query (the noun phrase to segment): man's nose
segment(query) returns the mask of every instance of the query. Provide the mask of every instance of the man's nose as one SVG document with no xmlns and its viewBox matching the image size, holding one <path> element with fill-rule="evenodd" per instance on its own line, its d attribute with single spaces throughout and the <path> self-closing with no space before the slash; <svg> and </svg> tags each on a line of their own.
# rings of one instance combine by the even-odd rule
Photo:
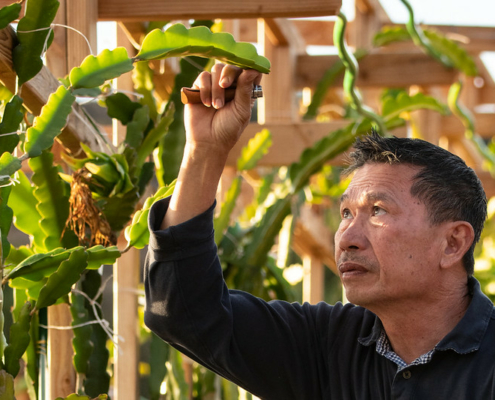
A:
<svg viewBox="0 0 495 400">
<path fill-rule="evenodd" d="M 366 248 L 368 241 L 363 223 L 360 218 L 354 218 L 350 223 L 343 227 L 338 229 L 336 236 L 336 247 L 338 246 L 342 251 L 355 250 L 362 250 Z"/>
</svg>

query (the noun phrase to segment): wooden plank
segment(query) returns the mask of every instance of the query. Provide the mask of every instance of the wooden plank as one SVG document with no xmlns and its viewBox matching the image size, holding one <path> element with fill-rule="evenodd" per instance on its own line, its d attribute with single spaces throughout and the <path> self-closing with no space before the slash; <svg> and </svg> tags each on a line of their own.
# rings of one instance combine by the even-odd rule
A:
<svg viewBox="0 0 495 400">
<path fill-rule="evenodd" d="M 450 85 L 456 78 L 456 71 L 446 68 L 422 52 L 398 54 L 374 53 L 362 58 L 359 63 L 359 73 L 357 81 L 357 85 L 361 87 L 401 87 L 413 85 L 427 86 L 432 85 Z M 338 56 L 314 56 L 302 55 L 298 57 L 296 71 L 296 88 L 310 87 L 314 88 L 325 72 L 329 68 L 338 60 Z M 332 86 L 342 86 L 342 79 L 337 79 Z"/>
<path fill-rule="evenodd" d="M 303 269 L 304 273 L 303 278 L 303 286 L 302 301 L 312 304 L 316 304 L 324 300 L 324 267 L 322 263 L 318 258 L 307 255 L 303 257 Z"/>
<path fill-rule="evenodd" d="M 98 0 L 79 0 L 75 1 L 67 1 L 66 10 L 67 8 L 67 25 L 81 32 L 83 36 L 73 30 L 68 30 L 67 35 L 67 43 L 68 61 L 69 69 L 80 65 L 84 58 L 92 52 L 96 56 L 97 48 L 97 29 L 96 24 L 98 20 L 97 8 Z M 84 37 L 87 37 L 88 43 Z"/>
<path fill-rule="evenodd" d="M 296 119 L 298 112 L 296 105 L 294 82 L 295 79 L 294 72 L 296 56 L 295 49 L 291 46 L 275 46 L 265 33 L 269 29 L 266 20 L 259 19 L 258 32 L 260 52 L 271 61 L 271 73 L 263 78 L 263 88 L 264 96 L 258 100 L 258 122 L 263 123 L 286 122 L 290 122 Z"/>
<path fill-rule="evenodd" d="M 377 20 L 383 23 L 389 23 L 391 22 L 390 18 L 379 0 L 356 0 L 355 4 L 358 11 L 364 14 L 373 14 L 376 16 Z"/>
<path fill-rule="evenodd" d="M 375 11 L 374 4 L 371 4 L 370 0 L 356 0 L 355 17 L 352 25 L 349 25 L 348 36 L 348 44 L 354 48 L 365 49 L 372 49 L 373 47 L 372 41 L 375 34 L 381 27 L 381 22 L 378 15 Z"/>
<path fill-rule="evenodd" d="M 75 392 L 76 384 L 76 374 L 72 363 L 73 353 L 72 346 L 73 330 L 67 330 L 49 329 L 48 334 L 48 371 L 49 381 L 47 399 L 54 399 L 60 397 L 65 397 Z M 48 307 L 48 327 L 56 326 L 65 327 L 71 326 L 72 318 L 68 304 L 61 304 Z"/>
<path fill-rule="evenodd" d="M 76 391 L 76 374 L 73 366 L 72 330 L 64 330 L 50 329 L 48 336 L 48 373 L 50 381 L 48 398 L 65 397 Z M 58 40 L 54 47 L 54 51 L 47 52 L 47 65 L 52 69 L 52 73 L 59 77 L 67 75 L 71 68 L 76 67 L 89 52 L 86 42 L 79 34 L 77 38 L 67 32 L 66 28 L 56 27 L 60 30 L 55 36 Z M 96 26 L 97 19 L 96 14 L 90 19 L 87 10 L 93 6 L 85 0 L 76 2 L 61 0 L 55 23 L 76 27 L 83 35 L 91 39 L 96 47 Z M 69 306 L 65 304 L 48 307 L 48 326 L 71 326 L 72 320 Z M 54 145 L 53 151 L 58 157 L 61 149 Z M 84 19 L 84 24 L 79 24 L 76 15 Z M 51 74 L 46 76 L 47 82 L 54 81 Z M 54 82 L 50 90 L 55 90 L 58 85 Z M 73 4 L 77 4 L 77 10 L 73 9 Z M 84 47 L 77 41 L 84 41 Z M 92 27 L 95 34 L 91 36 Z M 38 86 L 43 87 L 41 81 Z"/>
<path fill-rule="evenodd" d="M 304 1 L 296 0 L 272 0 L 268 2 L 264 0 L 219 0 L 215 1 L 189 0 L 166 2 L 162 0 L 141 0 L 138 7 L 134 0 L 106 0 L 98 2 L 98 15 L 100 20 L 123 21 L 140 21 L 194 19 L 239 18 L 265 18 L 288 17 L 303 17 L 335 15 L 341 5 L 341 0 L 308 0 Z"/>
<path fill-rule="evenodd" d="M 81 151 L 80 142 L 82 142 L 94 149 L 98 149 L 105 152 L 111 152 L 108 148 L 101 145 L 102 141 L 98 133 L 91 124 L 82 111 L 78 104 L 73 104 L 73 113 L 69 116 L 67 125 L 62 133 L 57 139 L 61 141 L 65 148 L 73 154 L 79 155 Z M 43 67 L 41 71 L 32 79 L 23 85 L 19 93 L 22 98 L 27 109 L 34 115 L 39 115 L 42 107 L 47 102 L 49 95 L 55 91 L 60 84 L 47 68 Z M 16 87 L 16 77 L 12 63 L 12 50 L 15 40 L 15 34 L 12 28 L 9 26 L 0 31 L 0 81 L 11 91 L 15 93 Z"/>
<path fill-rule="evenodd" d="M 306 54 L 306 44 L 299 31 L 294 24 L 293 21 L 283 18 L 267 18 L 263 20 L 266 22 L 265 33 L 268 37 L 274 46 L 291 46 L 294 50 L 296 54 Z"/>
<path fill-rule="evenodd" d="M 226 165 L 235 166 L 237 158 L 240 156 L 241 150 L 255 134 L 263 129 L 269 129 L 272 135 L 272 143 L 271 150 L 259 161 L 258 166 L 268 166 L 273 167 L 277 166 L 288 165 L 299 160 L 301 154 L 307 147 L 311 147 L 317 142 L 332 132 L 342 128 L 348 125 L 350 121 L 344 120 L 335 120 L 337 121 L 323 123 L 315 122 L 287 123 L 269 123 L 262 125 L 253 123 L 248 126 L 239 140 L 230 153 Z M 399 128 L 393 131 L 393 134 L 397 136 L 406 136 L 405 128 Z M 332 162 L 332 164 L 342 165 L 343 161 L 343 157 L 339 157 Z"/>
<path fill-rule="evenodd" d="M 473 113 L 474 116 L 476 131 L 482 137 L 487 139 L 492 138 L 495 134 L 494 128 L 495 126 L 495 114 L 491 113 Z M 443 116 L 441 124 L 441 131 L 442 135 L 453 138 L 463 136 L 465 130 L 460 119 L 452 115 L 447 116 Z"/>
<path fill-rule="evenodd" d="M 114 356 L 114 398 L 119 399 L 134 399 L 139 398 L 138 377 L 139 354 L 138 349 L 138 330 L 139 324 L 137 312 L 137 289 L 139 284 L 140 268 L 140 252 L 132 247 L 128 252 L 123 254 L 116 262 L 113 269 L 113 296 L 114 302 L 113 308 L 114 332 L 117 339 L 120 335 L 125 340 L 119 342 L 121 352 L 115 351 Z M 133 85 L 130 73 L 126 73 L 116 80 L 116 89 L 133 91 Z M 134 49 L 122 29 L 117 27 L 117 45 L 126 47 L 129 55 L 133 55 Z M 125 137 L 126 129 L 120 122 L 114 120 L 114 144 L 121 143 Z M 119 248 L 125 247 L 126 241 L 122 233 L 119 239 Z"/>
<path fill-rule="evenodd" d="M 50 72 L 57 78 L 64 77 L 68 74 L 69 70 L 67 56 L 67 39 L 68 29 L 61 26 L 53 27 L 54 33 L 54 39 L 46 54 L 46 65 Z M 66 6 L 67 0 L 61 0 L 59 3 L 59 8 L 53 22 L 56 24 L 67 25 L 66 10 Z"/>
<path fill-rule="evenodd" d="M 308 255 L 319 260 L 337 274 L 338 272 L 334 256 L 333 235 L 324 224 L 320 215 L 315 212 L 307 205 L 300 208 L 300 216 L 296 222 L 296 225 L 294 230 L 292 246 L 295 252 L 301 256 Z"/>
</svg>

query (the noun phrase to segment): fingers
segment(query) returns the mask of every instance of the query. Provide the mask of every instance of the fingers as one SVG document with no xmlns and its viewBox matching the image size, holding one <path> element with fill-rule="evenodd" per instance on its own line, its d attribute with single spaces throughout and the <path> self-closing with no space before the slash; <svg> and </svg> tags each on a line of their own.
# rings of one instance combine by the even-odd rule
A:
<svg viewBox="0 0 495 400">
<path fill-rule="evenodd" d="M 222 108 L 225 104 L 225 89 L 233 86 L 237 87 L 235 100 L 239 102 L 250 104 L 253 86 L 253 84 L 259 84 L 261 80 L 262 74 L 253 70 L 244 70 L 238 67 L 231 65 L 219 64 L 215 64 L 212 68 L 211 72 L 203 72 L 199 75 L 194 84 L 194 88 L 200 89 L 200 97 L 203 104 L 208 107 L 212 106 L 217 109 Z"/>
</svg>

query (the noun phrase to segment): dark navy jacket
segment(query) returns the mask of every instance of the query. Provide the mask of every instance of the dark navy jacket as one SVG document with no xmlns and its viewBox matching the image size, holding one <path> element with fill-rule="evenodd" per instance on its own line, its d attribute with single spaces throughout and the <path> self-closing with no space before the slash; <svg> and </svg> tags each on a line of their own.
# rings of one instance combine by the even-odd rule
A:
<svg viewBox="0 0 495 400">
<path fill-rule="evenodd" d="M 279 301 L 266 302 L 247 293 L 228 289 L 225 285 L 214 241 L 212 220 L 213 208 L 185 223 L 160 231 L 159 227 L 168 206 L 167 199 L 153 205 L 149 220 L 151 233 L 149 250 L 145 268 L 146 309 L 144 322 L 159 336 L 185 354 L 264 400 L 315 400 L 322 399 L 345 400 L 355 399 L 366 400 L 394 399 L 443 400 L 480 400 L 495 399 L 495 309 L 492 303 L 480 290 L 479 284 L 473 277 L 469 282 L 472 300 L 466 314 L 456 327 L 438 344 L 430 363 L 412 366 L 397 373 L 397 365 L 376 352 L 376 341 L 381 331 L 381 323 L 375 315 L 366 309 L 349 304 L 343 305 L 339 303 L 333 306 L 323 303 L 315 305 L 290 303 Z"/>
</svg>

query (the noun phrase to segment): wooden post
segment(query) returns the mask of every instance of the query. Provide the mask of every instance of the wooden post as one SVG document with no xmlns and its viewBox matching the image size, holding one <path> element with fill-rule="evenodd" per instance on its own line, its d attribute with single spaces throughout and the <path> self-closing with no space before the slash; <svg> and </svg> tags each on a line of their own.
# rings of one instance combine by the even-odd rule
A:
<svg viewBox="0 0 495 400">
<path fill-rule="evenodd" d="M 114 302 L 113 323 L 115 338 L 121 337 L 125 340 L 119 340 L 120 351 L 114 351 L 114 398 L 119 399 L 132 399 L 139 398 L 138 385 L 138 329 L 139 323 L 137 313 L 137 290 L 139 282 L 140 264 L 140 255 L 137 249 L 131 248 L 128 252 L 122 255 L 115 264 L 113 270 L 113 296 Z M 117 26 L 117 45 L 126 47 L 131 56 L 135 50 L 120 26 Z M 133 87 L 130 72 L 116 79 L 117 89 L 133 91 Z M 114 145 L 120 143 L 125 137 L 126 128 L 114 120 Z M 122 234 L 119 240 L 119 248 L 125 247 L 124 238 Z"/>
<path fill-rule="evenodd" d="M 303 283 L 303 302 L 307 302 L 314 304 L 324 300 L 324 266 L 320 259 L 319 259 L 313 255 L 307 255 L 303 257 L 303 268 L 304 272 Z"/>
<path fill-rule="evenodd" d="M 265 20 L 258 20 L 258 42 L 262 50 L 263 55 L 271 61 L 271 73 L 263 78 L 262 83 L 264 94 L 263 98 L 258 99 L 258 122 L 261 124 L 268 122 L 274 123 L 279 122 L 291 122 L 297 120 L 298 114 L 294 89 L 296 52 L 291 43 L 287 37 L 287 33 L 281 29 L 276 31 L 275 27 L 285 26 L 291 21 L 283 20 L 271 20 L 269 25 Z"/>
<path fill-rule="evenodd" d="M 72 342 L 73 334 L 72 330 L 66 330 L 48 329 L 48 370 L 49 382 L 47 395 L 50 400 L 59 397 L 65 397 L 75 392 L 76 376 L 72 361 L 73 355 Z M 88 46 L 80 34 L 78 39 L 85 43 L 85 47 L 74 45 L 74 31 L 72 36 L 67 32 L 67 28 L 56 27 L 55 41 L 47 55 L 47 65 L 54 76 L 59 77 L 66 76 L 72 67 L 76 67 L 89 52 Z M 97 15 L 94 11 L 97 5 L 97 0 L 81 0 L 76 2 L 72 1 L 62 1 L 54 23 L 74 27 L 87 37 L 92 47 L 96 47 L 96 31 Z M 71 326 L 72 320 L 69 305 L 61 304 L 48 307 L 48 326 Z M 59 143 L 55 142 L 54 147 L 54 152 L 58 153 L 61 148 L 55 149 Z"/>
</svg>

